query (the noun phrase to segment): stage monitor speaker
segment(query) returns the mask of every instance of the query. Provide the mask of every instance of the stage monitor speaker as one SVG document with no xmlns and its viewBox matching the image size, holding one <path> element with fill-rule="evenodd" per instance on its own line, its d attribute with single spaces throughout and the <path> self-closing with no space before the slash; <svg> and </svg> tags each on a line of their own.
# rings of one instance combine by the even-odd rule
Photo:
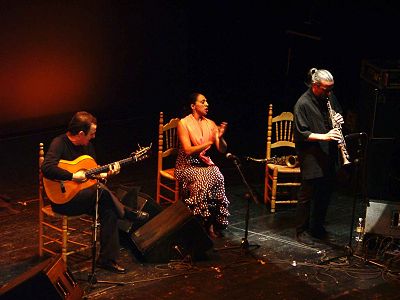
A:
<svg viewBox="0 0 400 300">
<path fill-rule="evenodd" d="M 137 187 L 129 187 L 121 185 L 117 190 L 116 193 L 119 198 L 123 204 L 133 209 L 138 210 L 149 213 L 149 218 L 147 221 L 154 217 L 162 211 L 162 207 L 155 202 L 150 196 L 144 193 L 139 191 L 141 189 Z M 129 233 L 143 225 L 142 221 L 133 221 L 125 219 L 118 220 L 118 225 L 119 229 L 123 232 Z"/>
<path fill-rule="evenodd" d="M 11 299 L 72 299 L 81 299 L 83 294 L 82 290 L 78 285 L 72 274 L 68 269 L 64 261 L 62 260 L 61 255 L 56 255 L 58 256 L 46 260 L 19 276 L 2 287 L 0 291 L 0 297 L 2 300 Z"/>
<path fill-rule="evenodd" d="M 400 183 L 399 180 L 399 149 L 396 150 L 396 140 L 389 138 L 374 138 L 369 141 L 367 153 L 367 197 L 374 199 L 381 199 L 391 201 L 399 201 L 400 197 L 399 188 Z"/>
<path fill-rule="evenodd" d="M 131 234 L 130 238 L 132 251 L 138 260 L 145 262 L 164 263 L 174 259 L 183 259 L 189 255 L 194 260 L 203 258 L 207 250 L 213 247 L 213 243 L 205 231 L 203 227 L 183 202 L 179 201 L 166 208 L 161 212 Z"/>
<path fill-rule="evenodd" d="M 380 200 L 370 200 L 369 205 L 367 209 L 365 221 L 365 233 L 375 234 L 397 238 L 400 238 L 400 221 L 399 217 L 400 211 L 400 203 L 389 202 Z"/>
<path fill-rule="evenodd" d="M 360 91 L 358 107 L 359 130 L 367 133 L 370 138 L 399 138 L 400 134 L 400 124 L 398 121 L 398 117 L 400 114 L 400 90 L 379 89 L 375 87 L 368 82 L 361 80 L 360 85 Z"/>
</svg>

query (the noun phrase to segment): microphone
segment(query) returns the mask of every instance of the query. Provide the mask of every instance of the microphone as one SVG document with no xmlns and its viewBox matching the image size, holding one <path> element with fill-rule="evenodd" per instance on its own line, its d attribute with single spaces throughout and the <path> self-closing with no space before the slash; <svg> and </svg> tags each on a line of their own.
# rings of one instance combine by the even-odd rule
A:
<svg viewBox="0 0 400 300">
<path fill-rule="evenodd" d="M 144 221 L 148 219 L 149 218 L 149 214 L 146 212 L 138 210 L 136 210 L 126 206 L 125 209 L 125 218 L 131 221 Z"/>
<path fill-rule="evenodd" d="M 365 137 L 367 136 L 365 132 L 360 132 L 358 133 L 352 133 L 345 136 L 345 139 L 352 140 L 350 139 Z"/>
<path fill-rule="evenodd" d="M 241 160 L 236 156 L 231 153 L 227 153 L 226 156 L 227 159 L 232 160 L 238 162 Z"/>
<path fill-rule="evenodd" d="M 358 132 L 360 133 L 355 133 L 349 134 L 345 136 L 345 140 L 350 141 L 354 139 L 357 139 L 358 142 L 358 146 L 361 147 L 363 143 L 363 141 L 366 142 L 366 140 L 368 137 L 366 133 L 364 132 Z"/>
</svg>

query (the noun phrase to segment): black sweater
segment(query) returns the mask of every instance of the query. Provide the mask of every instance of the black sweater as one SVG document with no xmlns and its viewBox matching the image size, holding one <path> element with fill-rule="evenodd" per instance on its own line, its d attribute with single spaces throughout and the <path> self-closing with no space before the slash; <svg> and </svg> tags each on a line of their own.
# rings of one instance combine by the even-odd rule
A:
<svg viewBox="0 0 400 300">
<path fill-rule="evenodd" d="M 95 151 L 93 146 L 90 142 L 88 146 L 77 146 L 72 143 L 69 139 L 65 133 L 53 139 L 47 152 L 45 156 L 45 159 L 42 165 L 42 171 L 44 176 L 49 179 L 56 180 L 72 180 L 72 173 L 66 170 L 59 168 L 58 164 L 61 159 L 71 161 L 83 155 L 88 155 L 95 159 Z"/>
</svg>

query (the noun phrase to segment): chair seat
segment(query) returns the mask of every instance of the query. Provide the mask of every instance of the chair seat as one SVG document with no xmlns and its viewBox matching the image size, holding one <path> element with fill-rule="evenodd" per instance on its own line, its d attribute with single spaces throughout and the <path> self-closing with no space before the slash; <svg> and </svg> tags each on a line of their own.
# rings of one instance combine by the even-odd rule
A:
<svg viewBox="0 0 400 300">
<path fill-rule="evenodd" d="M 267 164 L 269 169 L 273 169 L 277 168 L 279 173 L 300 173 L 300 167 L 289 167 L 284 165 L 268 164 Z"/>
<path fill-rule="evenodd" d="M 174 173 L 175 172 L 175 168 L 171 168 L 169 169 L 165 169 L 160 171 L 160 175 L 171 180 L 176 180 Z"/>
<path fill-rule="evenodd" d="M 48 216 L 52 217 L 56 217 L 60 218 L 64 216 L 61 214 L 59 214 L 53 211 L 51 205 L 47 205 L 42 208 L 42 212 Z"/>
<path fill-rule="evenodd" d="M 53 211 L 51 205 L 47 205 L 42 208 L 42 212 L 48 216 L 51 217 L 61 218 L 66 215 L 64 215 L 60 214 Z M 77 216 L 67 216 L 69 220 L 81 218 L 82 216 L 83 215 L 79 215 Z"/>
</svg>

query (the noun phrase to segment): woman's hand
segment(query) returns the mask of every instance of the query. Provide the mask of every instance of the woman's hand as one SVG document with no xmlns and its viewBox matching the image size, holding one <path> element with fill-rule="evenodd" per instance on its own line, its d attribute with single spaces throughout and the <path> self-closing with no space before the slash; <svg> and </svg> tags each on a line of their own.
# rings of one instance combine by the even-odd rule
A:
<svg viewBox="0 0 400 300">
<path fill-rule="evenodd" d="M 222 122 L 218 127 L 217 125 L 215 132 L 214 130 L 213 139 L 213 143 L 215 143 L 219 141 L 221 139 L 225 132 L 227 128 L 227 122 Z"/>
<path fill-rule="evenodd" d="M 218 126 L 217 135 L 218 133 L 218 138 L 221 138 L 224 134 L 227 128 L 228 124 L 227 122 L 223 122 L 219 125 L 221 126 Z"/>
<path fill-rule="evenodd" d="M 224 134 L 227 128 L 227 122 L 222 122 L 219 127 L 218 125 L 216 131 L 215 135 L 215 139 L 214 142 L 216 147 L 219 152 L 224 153 L 226 152 L 227 146 L 227 145 L 223 137 Z"/>
</svg>

